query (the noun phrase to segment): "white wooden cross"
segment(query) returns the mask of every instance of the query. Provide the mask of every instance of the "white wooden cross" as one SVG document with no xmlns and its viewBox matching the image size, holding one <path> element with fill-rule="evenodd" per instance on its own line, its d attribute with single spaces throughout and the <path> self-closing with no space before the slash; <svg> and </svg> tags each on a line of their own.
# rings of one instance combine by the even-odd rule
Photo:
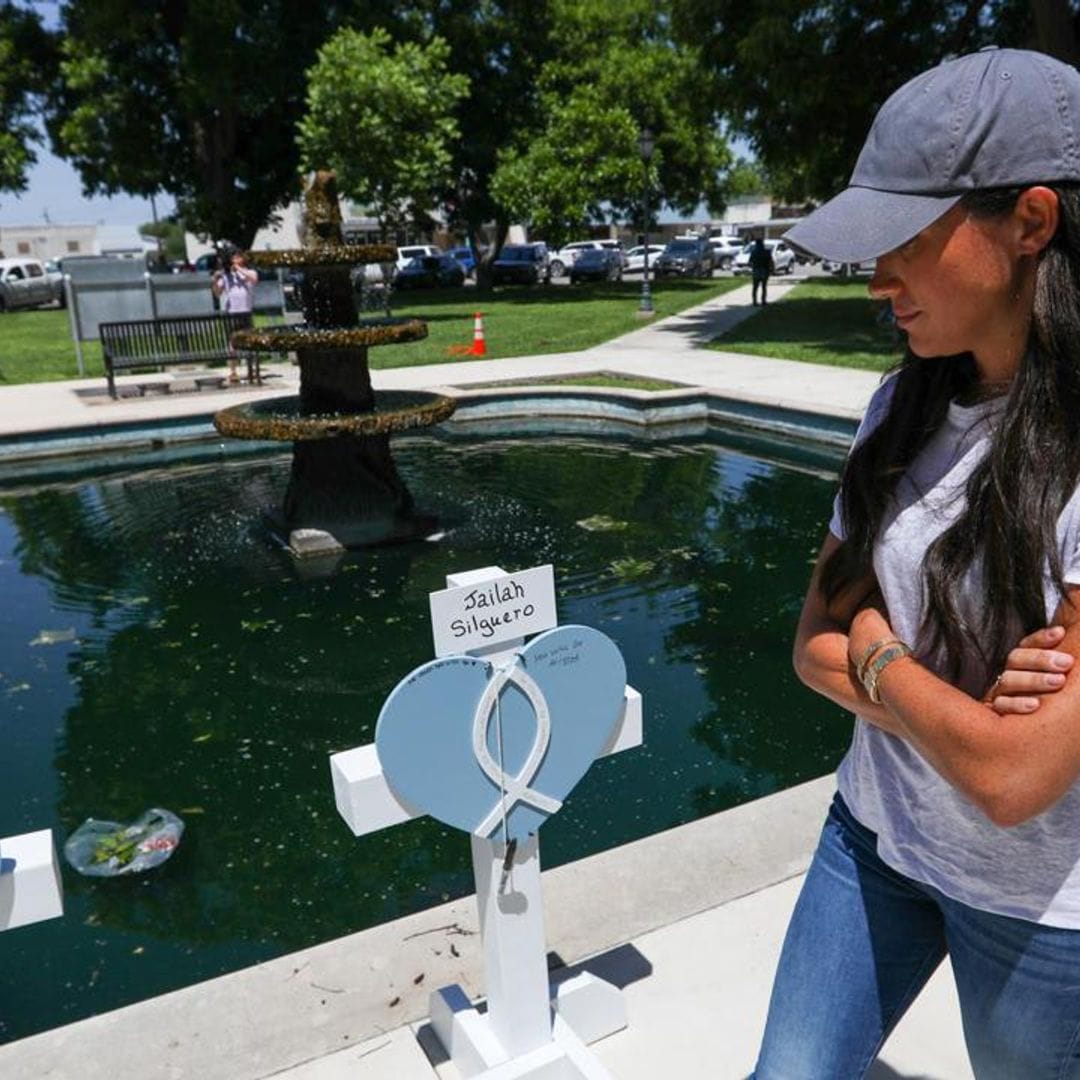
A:
<svg viewBox="0 0 1080 1080">
<path fill-rule="evenodd" d="M 610 1076 L 586 1046 L 626 1026 L 626 1010 L 620 989 L 585 972 L 551 989 L 548 977 L 543 923 L 538 836 L 534 833 L 512 853 L 512 899 L 500 891 L 507 846 L 502 841 L 470 835 L 486 979 L 487 1011 L 481 1015 L 458 985 L 437 989 L 430 997 L 431 1025 L 448 1055 L 463 1076 L 491 1080 L 526 1080 L 557 1076 L 572 1080 L 610 1080 Z M 462 628 L 441 617 L 438 593 L 432 597 L 433 625 L 437 656 L 462 652 L 498 663 L 524 644 L 522 634 L 550 629 L 556 625 L 553 582 L 550 566 L 513 575 L 517 582 L 533 574 L 539 580 L 525 605 L 509 600 L 485 615 L 505 615 L 505 621 Z M 384 775 L 373 743 L 331 756 L 331 767 L 337 808 L 356 836 L 407 821 L 421 813 L 395 796 Z M 621 716 L 603 755 L 642 745 L 641 695 L 627 685 Z M 450 589 L 475 588 L 510 577 L 500 567 L 491 567 L 447 576 Z"/>
<path fill-rule="evenodd" d="M 59 869 L 50 829 L 0 839 L 0 931 L 6 930 L 60 916 L 63 912 L 63 895 Z"/>
</svg>

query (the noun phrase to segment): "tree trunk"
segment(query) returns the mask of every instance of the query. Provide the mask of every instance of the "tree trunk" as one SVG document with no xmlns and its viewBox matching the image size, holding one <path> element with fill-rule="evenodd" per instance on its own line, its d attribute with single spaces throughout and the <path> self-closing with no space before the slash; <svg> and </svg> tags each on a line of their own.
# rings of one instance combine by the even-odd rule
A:
<svg viewBox="0 0 1080 1080">
<path fill-rule="evenodd" d="M 1080 47 L 1078 43 L 1074 15 L 1067 0 L 1029 0 L 1035 28 L 1035 48 L 1068 64 L 1075 66 L 1080 65 Z"/>
<path fill-rule="evenodd" d="M 509 222 L 498 216 L 495 223 L 495 235 L 493 244 L 483 258 L 478 260 L 476 270 L 476 289 L 481 292 L 491 292 L 493 286 L 491 265 L 501 252 L 509 229 Z M 469 227 L 470 242 L 474 236 L 472 223 Z"/>
</svg>

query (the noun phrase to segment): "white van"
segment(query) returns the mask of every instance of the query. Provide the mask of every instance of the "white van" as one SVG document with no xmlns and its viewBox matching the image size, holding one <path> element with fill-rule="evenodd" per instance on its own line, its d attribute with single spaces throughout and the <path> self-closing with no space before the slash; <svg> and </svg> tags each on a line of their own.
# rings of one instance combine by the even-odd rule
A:
<svg viewBox="0 0 1080 1080">
<path fill-rule="evenodd" d="M 743 249 L 746 242 L 742 237 L 727 235 L 714 235 L 709 237 L 708 242 L 713 249 L 714 265 L 722 270 L 731 269 L 735 259 Z"/>
<path fill-rule="evenodd" d="M 0 311 L 41 306 L 63 300 L 62 281 L 48 275 L 40 261 L 26 258 L 0 258 Z"/>
<path fill-rule="evenodd" d="M 438 256 L 442 254 L 442 250 L 433 245 L 408 245 L 397 247 L 396 269 L 400 271 L 414 258 L 432 256 Z"/>
<path fill-rule="evenodd" d="M 795 252 L 784 240 L 766 239 L 765 244 L 773 259 L 774 274 L 793 274 L 795 263 Z M 736 275 L 747 274 L 751 273 L 749 258 L 754 241 L 750 241 L 735 259 L 732 268 Z"/>
<path fill-rule="evenodd" d="M 560 277 L 574 265 L 578 256 L 584 251 L 605 248 L 613 250 L 618 252 L 622 266 L 626 266 L 626 259 L 620 241 L 612 239 L 601 239 L 568 243 L 550 255 L 550 274 L 552 278 Z"/>
</svg>

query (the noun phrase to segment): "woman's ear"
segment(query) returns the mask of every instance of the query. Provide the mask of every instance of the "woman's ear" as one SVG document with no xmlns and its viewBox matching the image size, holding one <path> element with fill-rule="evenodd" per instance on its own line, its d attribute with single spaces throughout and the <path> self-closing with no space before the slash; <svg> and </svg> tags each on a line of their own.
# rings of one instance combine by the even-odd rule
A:
<svg viewBox="0 0 1080 1080">
<path fill-rule="evenodd" d="M 1047 246 L 1057 230 L 1060 213 L 1058 196 L 1052 189 L 1042 186 L 1034 186 L 1024 190 L 1017 199 L 1013 212 L 1014 221 L 1018 227 L 1018 237 L 1019 253 L 1023 255 L 1036 255 Z"/>
</svg>

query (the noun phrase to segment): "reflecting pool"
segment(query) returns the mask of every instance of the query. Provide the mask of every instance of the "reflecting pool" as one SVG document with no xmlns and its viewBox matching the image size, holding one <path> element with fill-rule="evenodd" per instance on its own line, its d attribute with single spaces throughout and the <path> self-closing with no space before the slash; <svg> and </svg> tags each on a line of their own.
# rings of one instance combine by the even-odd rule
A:
<svg viewBox="0 0 1080 1080">
<path fill-rule="evenodd" d="M 0 836 L 52 826 L 59 843 L 87 817 L 126 821 L 157 805 L 179 814 L 188 826 L 178 852 L 161 868 L 133 879 L 88 879 L 65 867 L 66 915 L 58 920 L 0 935 L 0 1041 L 14 1039 L 392 919 L 472 891 L 467 838 L 427 818 L 356 840 L 335 811 L 327 755 L 371 741 L 380 705 L 401 676 L 432 657 L 427 593 L 444 587 L 447 573 L 498 563 L 510 571 L 550 561 L 555 565 L 560 621 L 596 625 L 616 641 L 645 703 L 645 746 L 600 760 L 543 831 L 542 860 L 547 868 L 637 839 L 817 776 L 835 767 L 850 733 L 847 715 L 801 688 L 790 671 L 791 637 L 811 563 L 826 526 L 838 460 L 828 454 L 717 433 L 701 440 L 652 445 L 564 437 L 460 442 L 429 435 L 395 442 L 396 461 L 420 506 L 448 527 L 445 539 L 349 554 L 331 576 L 305 576 L 263 529 L 260 509 L 276 505 L 289 475 L 289 455 L 192 463 L 0 490 Z"/>
</svg>

